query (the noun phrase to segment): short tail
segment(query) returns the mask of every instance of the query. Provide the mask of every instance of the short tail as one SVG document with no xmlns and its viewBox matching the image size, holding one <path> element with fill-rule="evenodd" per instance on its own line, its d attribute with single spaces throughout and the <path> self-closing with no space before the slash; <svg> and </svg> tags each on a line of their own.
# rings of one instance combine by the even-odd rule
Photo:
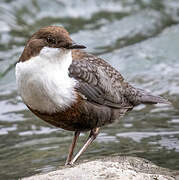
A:
<svg viewBox="0 0 179 180">
<path fill-rule="evenodd" d="M 157 96 L 153 95 L 150 93 L 142 89 L 137 89 L 138 91 L 137 96 L 137 100 L 141 105 L 141 103 L 144 104 L 158 104 L 156 103 L 170 104 L 171 106 L 171 102 L 170 102 L 166 99 L 160 96 Z"/>
<path fill-rule="evenodd" d="M 171 103 L 166 99 L 160 96 L 157 96 L 153 95 L 149 92 L 146 92 L 148 91 L 142 89 L 136 88 L 127 83 L 124 85 L 126 86 L 125 89 L 125 95 L 128 100 L 135 106 L 135 105 L 144 104 L 158 104 L 156 103 L 170 104 L 171 106 Z"/>
</svg>

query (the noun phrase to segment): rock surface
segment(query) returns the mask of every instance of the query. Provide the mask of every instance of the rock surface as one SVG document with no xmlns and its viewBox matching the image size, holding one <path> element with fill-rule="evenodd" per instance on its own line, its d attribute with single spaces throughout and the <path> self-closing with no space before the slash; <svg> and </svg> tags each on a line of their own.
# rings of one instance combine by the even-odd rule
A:
<svg viewBox="0 0 179 180">
<path fill-rule="evenodd" d="M 96 160 L 88 162 L 82 163 L 73 167 L 68 167 L 62 168 L 58 170 L 44 174 L 32 176 L 32 177 L 25 178 L 22 180 L 81 180 L 103 180 L 107 179 L 114 180 L 175 180 L 177 177 L 173 174 L 177 174 L 177 172 L 174 172 L 168 169 L 159 167 L 147 160 L 141 158 L 120 156 L 115 156 L 117 157 L 113 157 L 102 159 Z"/>
</svg>

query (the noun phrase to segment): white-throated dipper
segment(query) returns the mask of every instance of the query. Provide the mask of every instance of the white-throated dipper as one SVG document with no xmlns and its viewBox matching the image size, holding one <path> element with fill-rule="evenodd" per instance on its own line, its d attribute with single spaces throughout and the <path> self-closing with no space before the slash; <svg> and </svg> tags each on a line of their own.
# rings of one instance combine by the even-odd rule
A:
<svg viewBox="0 0 179 180">
<path fill-rule="evenodd" d="M 32 35 L 32 36 L 27 42 L 23 52 L 16 66 L 16 78 L 19 92 L 24 102 L 33 113 L 43 120 L 57 127 L 74 132 L 74 136 L 66 162 L 66 164 L 73 164 L 93 141 L 99 133 L 99 128 L 104 125 L 111 123 L 115 120 L 123 116 L 127 111 L 132 110 L 134 106 L 141 104 L 169 103 L 167 100 L 159 96 L 155 96 L 144 90 L 136 88 L 127 83 L 119 72 L 104 60 L 91 54 L 89 54 L 82 50 L 85 46 L 74 43 L 67 32 L 63 27 L 53 26 L 48 26 L 41 29 Z M 74 158 L 72 158 L 74 149 L 77 139 L 82 131 L 91 131 L 88 139 L 84 145 Z"/>
</svg>

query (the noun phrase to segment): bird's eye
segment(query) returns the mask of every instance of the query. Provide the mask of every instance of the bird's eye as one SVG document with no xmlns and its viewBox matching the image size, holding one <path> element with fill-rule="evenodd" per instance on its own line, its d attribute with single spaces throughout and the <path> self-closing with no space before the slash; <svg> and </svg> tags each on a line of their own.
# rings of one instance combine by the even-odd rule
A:
<svg viewBox="0 0 179 180">
<path fill-rule="evenodd" d="M 51 44 L 56 44 L 56 39 L 52 37 L 47 37 L 47 42 Z"/>
</svg>

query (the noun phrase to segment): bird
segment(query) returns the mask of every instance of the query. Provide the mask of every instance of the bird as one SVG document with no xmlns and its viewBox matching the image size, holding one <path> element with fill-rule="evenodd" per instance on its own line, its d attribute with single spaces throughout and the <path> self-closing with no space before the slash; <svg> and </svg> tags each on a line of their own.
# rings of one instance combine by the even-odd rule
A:
<svg viewBox="0 0 179 180">
<path fill-rule="evenodd" d="M 34 33 L 26 43 L 25 47 L 16 65 L 15 69 L 16 79 L 18 91 L 23 101 L 30 111 L 41 119 L 54 126 L 66 130 L 75 132 L 74 133 L 73 137 L 66 160 L 65 165 L 72 165 L 78 160 L 81 155 L 96 138 L 98 136 L 100 128 L 105 125 L 110 124 L 122 117 L 136 106 L 140 104 L 155 104 L 159 103 L 170 104 L 168 100 L 160 96 L 156 96 L 145 90 L 133 86 L 125 80 L 119 71 L 118 71 L 103 59 L 85 51 L 84 52 L 85 46 L 74 42 L 65 28 L 60 26 L 45 26 Z M 84 144 L 77 154 L 74 156 L 74 150 L 78 139 L 81 132 L 89 132 L 89 136 Z"/>
</svg>

